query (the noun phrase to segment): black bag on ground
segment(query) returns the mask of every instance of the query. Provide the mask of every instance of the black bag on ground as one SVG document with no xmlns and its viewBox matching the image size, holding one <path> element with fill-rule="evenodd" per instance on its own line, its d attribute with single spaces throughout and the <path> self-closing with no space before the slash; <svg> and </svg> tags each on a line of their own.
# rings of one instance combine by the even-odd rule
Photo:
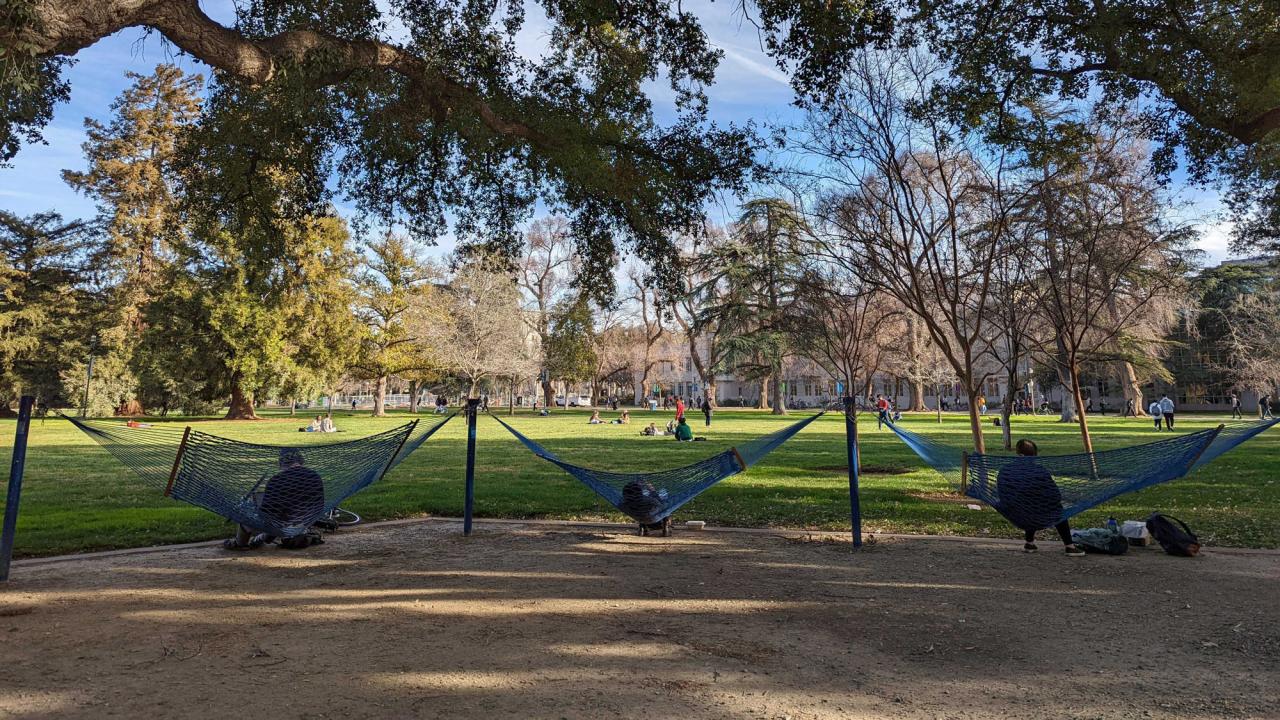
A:
<svg viewBox="0 0 1280 720">
<path fill-rule="evenodd" d="M 1077 530 L 1072 532 L 1072 542 L 1089 553 L 1119 555 L 1126 553 L 1129 547 L 1128 541 L 1123 535 L 1106 528 L 1091 528 L 1093 529 Z"/>
<path fill-rule="evenodd" d="M 1192 557 L 1197 555 L 1201 547 L 1198 538 L 1184 522 L 1176 518 L 1155 512 L 1146 521 L 1146 526 L 1151 535 L 1168 554 L 1185 557 Z"/>
</svg>

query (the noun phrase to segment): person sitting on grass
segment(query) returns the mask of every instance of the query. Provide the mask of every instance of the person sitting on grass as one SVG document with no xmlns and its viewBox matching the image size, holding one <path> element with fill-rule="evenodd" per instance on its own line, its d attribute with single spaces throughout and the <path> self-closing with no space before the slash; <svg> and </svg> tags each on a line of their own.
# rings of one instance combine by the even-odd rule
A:
<svg viewBox="0 0 1280 720">
<path fill-rule="evenodd" d="M 588 423 L 593 425 L 598 424 L 603 424 L 603 420 L 601 419 L 599 411 L 595 410 L 592 414 L 588 422 Z"/>
<path fill-rule="evenodd" d="M 321 432 L 328 433 L 338 432 L 330 414 L 323 417 L 321 424 Z"/>
<path fill-rule="evenodd" d="M 1035 543 L 1036 532 L 1051 526 L 1055 528 L 1065 547 L 1066 555 L 1074 557 L 1084 555 L 1084 551 L 1073 543 L 1068 520 L 1061 519 L 1062 509 L 1061 492 L 1049 471 L 1036 459 L 1038 448 L 1030 439 L 1021 439 L 1016 443 L 1017 460 L 999 470 L 996 482 L 998 501 L 996 509 L 1024 532 L 1024 552 L 1034 552 L 1038 549 Z"/>
<path fill-rule="evenodd" d="M 641 431 L 641 435 L 646 436 L 661 436 L 665 434 L 664 432 L 656 428 L 656 424 L 652 421 L 648 426 Z"/>
<path fill-rule="evenodd" d="M 692 430 L 684 417 L 681 417 L 677 423 L 674 431 L 675 439 L 679 442 L 693 441 L 694 438 Z"/>
<path fill-rule="evenodd" d="M 259 499 L 251 491 L 249 499 L 256 503 L 258 513 L 266 525 L 277 527 L 296 526 L 317 519 L 324 508 L 324 486 L 322 477 L 313 469 L 306 467 L 301 450 L 294 448 L 282 448 L 279 454 L 279 471 L 267 480 Z M 238 525 L 236 536 L 223 542 L 225 548 L 235 550 L 255 549 L 277 539 L 265 529 Z M 322 541 L 319 536 L 308 528 L 303 534 L 281 540 L 280 546 L 291 549 L 304 548 Z"/>
<path fill-rule="evenodd" d="M 611 422 L 611 424 L 617 424 L 622 425 L 629 424 L 630 420 L 629 410 L 624 409 L 621 413 L 619 417 Z"/>
</svg>

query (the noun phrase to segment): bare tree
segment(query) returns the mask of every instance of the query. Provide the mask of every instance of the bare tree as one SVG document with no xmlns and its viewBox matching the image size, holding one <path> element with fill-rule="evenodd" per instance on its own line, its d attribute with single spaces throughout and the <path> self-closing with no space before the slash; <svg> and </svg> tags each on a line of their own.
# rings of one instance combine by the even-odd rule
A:
<svg viewBox="0 0 1280 720">
<path fill-rule="evenodd" d="M 568 295 L 577 266 L 574 244 L 568 222 L 560 217 L 553 216 L 533 222 L 525 234 L 528 249 L 520 262 L 518 283 L 525 296 L 525 319 L 541 344 L 545 345 L 550 337 L 553 309 Z M 553 407 L 555 395 L 552 377 L 544 370 L 540 380 L 545 407 Z"/>
<path fill-rule="evenodd" d="M 995 288 L 992 272 L 1006 248 L 1010 217 L 1017 202 L 1018 187 L 1013 183 L 1012 160 L 1003 149 L 984 145 L 938 115 L 928 112 L 926 101 L 939 67 L 930 59 L 914 54 L 865 54 L 856 60 L 843 90 L 830 109 L 811 113 L 798 146 L 821 163 L 821 175 L 831 190 L 817 208 L 828 239 L 828 254 L 895 299 L 922 322 L 931 340 L 945 358 L 968 397 L 974 448 L 986 452 L 976 399 L 991 371 L 988 356 L 1000 331 L 991 318 Z"/>
<path fill-rule="evenodd" d="M 1191 236 L 1187 228 L 1170 223 L 1143 148 L 1129 131 L 1090 122 L 1091 139 L 1083 151 L 1045 165 L 1030 197 L 1026 220 L 1035 226 L 1019 260 L 1034 271 L 1034 279 L 1027 287 L 1041 317 L 1054 332 L 1043 353 L 1057 365 L 1068 386 L 1086 452 L 1093 452 L 1080 382 L 1081 367 L 1087 363 L 1135 362 L 1150 356 L 1151 336 L 1143 337 L 1161 304 L 1184 293 L 1182 253 Z"/>
<path fill-rule="evenodd" d="M 488 380 L 531 372 L 540 360 L 531 335 L 521 315 L 519 291 L 512 275 L 494 269 L 497 264 L 480 255 L 462 262 L 450 280 L 449 291 L 452 295 L 449 312 L 437 327 L 436 348 L 441 364 L 469 384 L 468 397 L 476 397 L 481 384 Z"/>
<path fill-rule="evenodd" d="M 795 332 L 803 355 L 820 365 L 833 377 L 840 379 L 846 388 L 846 395 L 851 396 L 885 363 L 886 337 L 902 329 L 905 313 L 889 296 L 868 284 L 847 266 L 836 263 L 811 263 L 800 286 L 796 308 Z"/>
<path fill-rule="evenodd" d="M 635 404 L 640 405 L 650 396 L 654 378 L 661 363 L 673 363 L 676 357 L 665 322 L 664 313 L 665 304 L 661 301 L 657 291 L 649 288 L 639 268 L 633 267 L 628 270 L 631 291 L 628 298 L 639 321 L 640 341 L 633 351 L 631 361 L 632 373 L 638 380 L 640 396 L 635 398 Z"/>
<path fill-rule="evenodd" d="M 701 312 L 706 306 L 723 303 L 723 288 L 721 284 L 708 282 L 708 277 L 697 254 L 690 251 L 686 252 L 684 292 L 670 299 L 670 313 L 684 336 L 693 365 L 705 390 L 705 396 L 713 407 L 717 404 L 717 376 L 725 360 L 725 346 L 721 334 L 721 325 L 716 317 Z M 726 236 L 722 228 L 709 228 L 706 241 L 712 245 L 724 243 Z"/>
</svg>

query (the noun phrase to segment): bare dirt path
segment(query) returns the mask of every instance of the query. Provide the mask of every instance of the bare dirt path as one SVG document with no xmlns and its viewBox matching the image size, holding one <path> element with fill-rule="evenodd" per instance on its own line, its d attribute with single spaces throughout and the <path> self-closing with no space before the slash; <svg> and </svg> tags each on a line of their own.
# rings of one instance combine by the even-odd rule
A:
<svg viewBox="0 0 1280 720">
<path fill-rule="evenodd" d="M 426 522 L 342 534 L 311 550 L 232 554 L 208 547 L 16 567 L 9 586 L 0 588 L 0 718 L 560 718 L 1280 718 L 1280 555 L 1213 552 L 1192 561 L 1143 550 L 1121 557 L 1066 558 L 1045 542 L 1041 554 L 1027 556 L 1010 543 L 886 539 L 854 556 L 845 544 L 733 533 L 682 533 L 672 538 L 643 538 L 602 531 L 482 526 L 474 537 L 462 538 L 452 523 Z"/>
</svg>

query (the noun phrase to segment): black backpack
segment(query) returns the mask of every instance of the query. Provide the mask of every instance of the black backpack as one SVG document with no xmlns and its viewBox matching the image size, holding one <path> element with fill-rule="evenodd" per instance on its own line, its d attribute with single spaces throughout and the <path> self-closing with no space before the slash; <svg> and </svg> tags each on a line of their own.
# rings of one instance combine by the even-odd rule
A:
<svg viewBox="0 0 1280 720">
<path fill-rule="evenodd" d="M 1198 538 L 1184 521 L 1156 512 L 1146 520 L 1146 526 L 1151 535 L 1168 554 L 1185 557 L 1192 557 L 1197 555 L 1201 547 Z"/>
</svg>

